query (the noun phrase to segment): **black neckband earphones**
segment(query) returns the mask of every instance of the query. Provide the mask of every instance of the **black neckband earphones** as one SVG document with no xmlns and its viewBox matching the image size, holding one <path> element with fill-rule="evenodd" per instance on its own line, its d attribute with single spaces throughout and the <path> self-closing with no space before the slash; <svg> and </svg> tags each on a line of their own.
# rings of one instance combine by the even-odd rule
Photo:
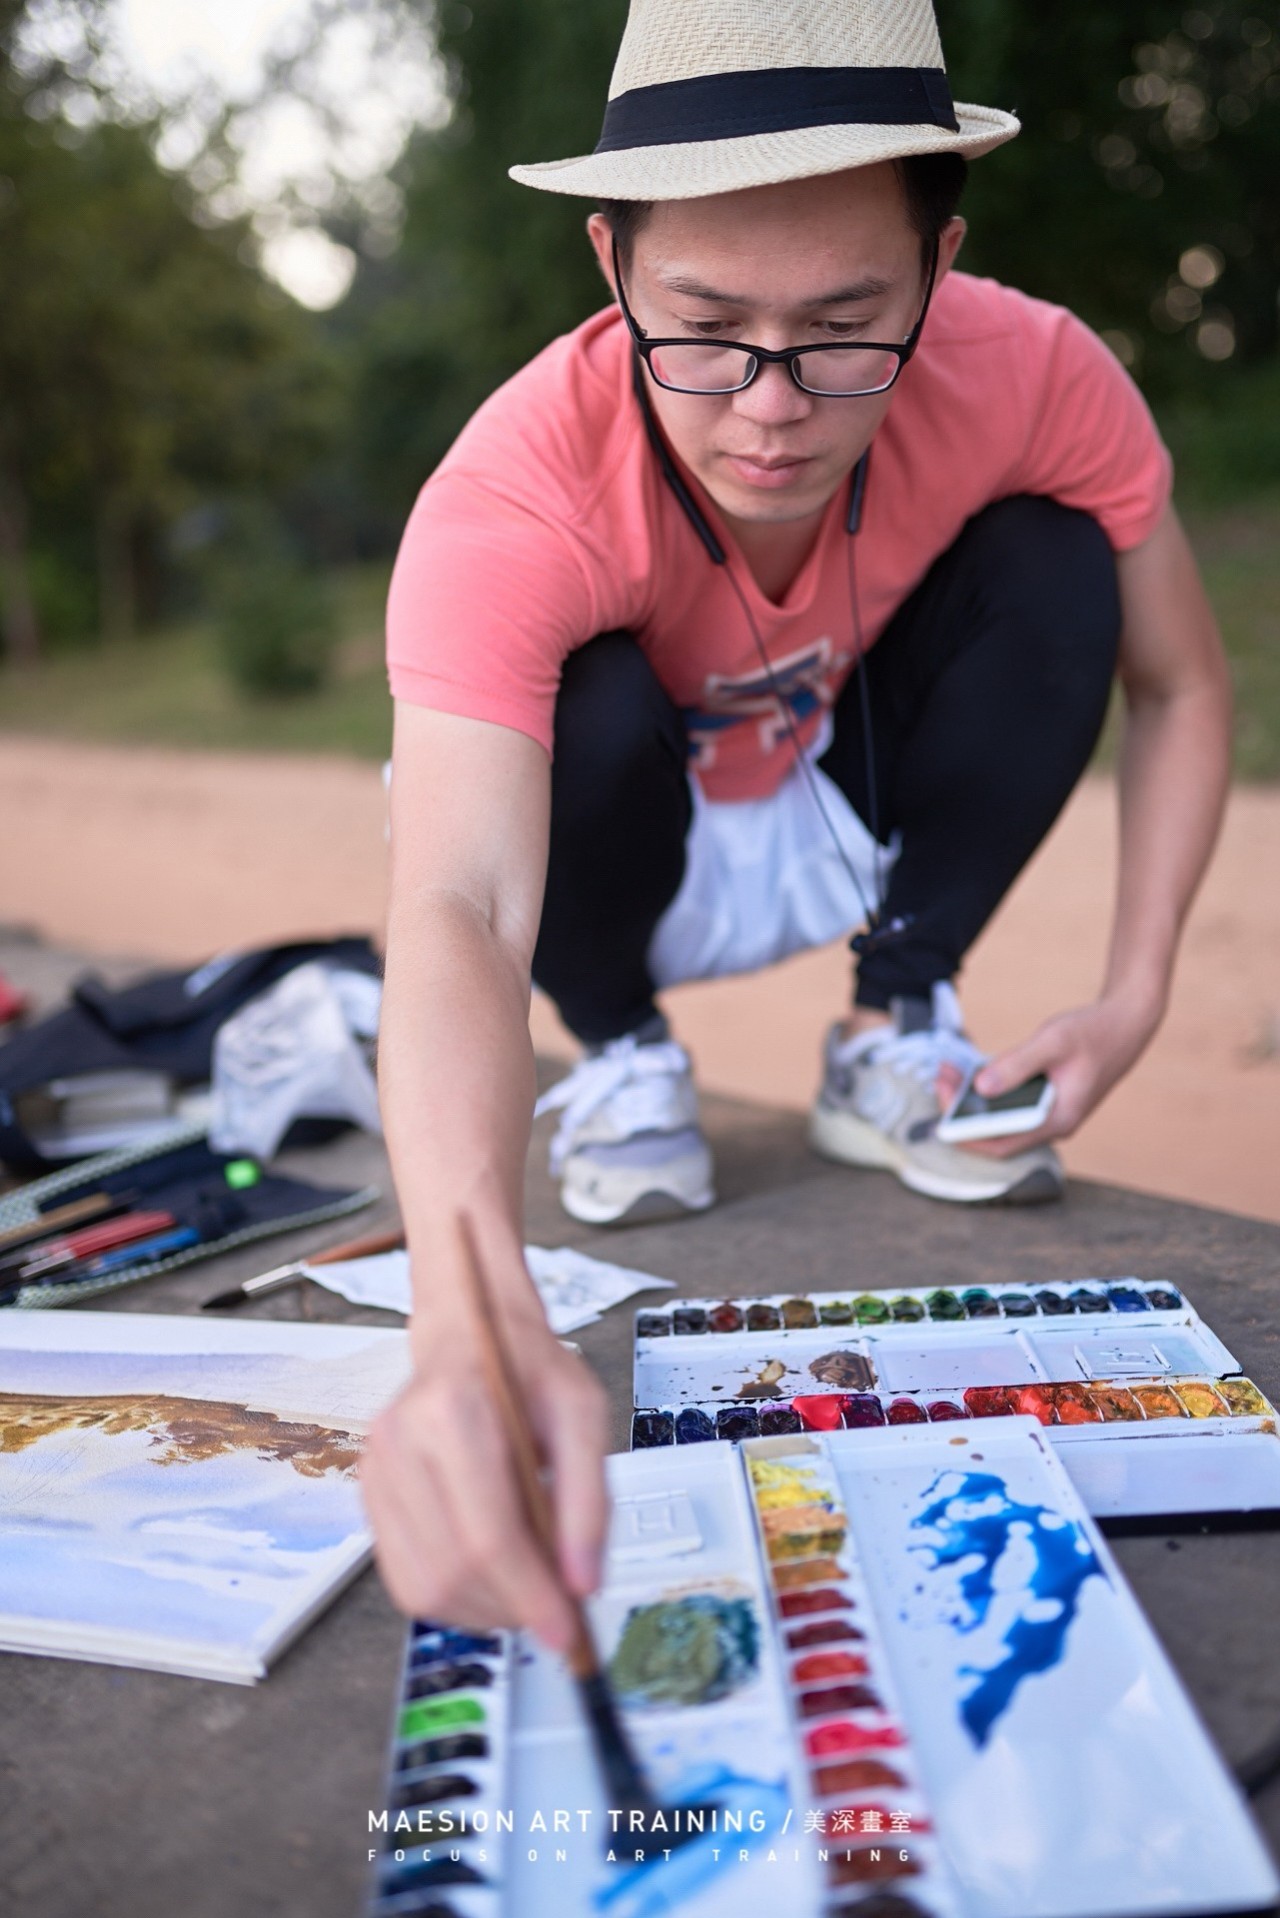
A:
<svg viewBox="0 0 1280 1918">
<path fill-rule="evenodd" d="M 664 479 L 713 564 L 725 569 L 725 576 L 740 603 L 777 708 L 816 807 L 855 892 L 866 925 L 849 939 L 851 949 L 862 957 L 903 935 L 912 923 L 910 916 L 898 917 L 886 924 L 882 915 L 885 887 L 878 856 L 874 868 L 875 902 L 869 902 L 860 878 L 830 818 L 789 704 L 782 691 L 749 604 L 729 565 L 725 548 L 705 516 L 674 459 L 660 429 L 646 389 L 640 354 L 633 353 L 632 382 L 650 444 Z M 873 737 L 852 544 L 848 548 L 849 588 L 871 817 L 868 823 L 873 845 L 880 848 Z M 861 525 L 870 456 L 869 446 L 853 469 L 844 529 L 852 542 Z"/>
</svg>

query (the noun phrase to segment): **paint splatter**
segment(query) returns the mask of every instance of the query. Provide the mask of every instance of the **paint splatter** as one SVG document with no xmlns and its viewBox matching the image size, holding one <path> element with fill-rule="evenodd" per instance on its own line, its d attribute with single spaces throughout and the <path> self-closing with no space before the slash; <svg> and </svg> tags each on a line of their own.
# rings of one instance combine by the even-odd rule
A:
<svg viewBox="0 0 1280 1918">
<path fill-rule="evenodd" d="M 665 1858 L 661 1840 L 647 1847 L 644 1863 L 629 1862 L 624 1839 L 618 1839 L 618 1861 L 606 1864 L 601 1882 L 593 1893 L 593 1908 L 614 1918 L 666 1918 L 667 1914 L 682 1911 L 714 1881 L 736 1867 L 736 1844 L 727 1844 L 722 1830 L 708 1831 L 677 1846 Z M 716 1804 L 722 1812 L 763 1813 L 763 1832 L 755 1835 L 753 1843 L 781 1832 L 789 1809 L 786 1782 L 743 1776 L 722 1765 L 707 1765 L 685 1773 L 663 1797 L 676 1804 Z"/>
<path fill-rule="evenodd" d="M 838 1349 L 812 1359 L 808 1368 L 814 1379 L 840 1389 L 867 1390 L 875 1384 L 875 1371 L 869 1360 L 859 1352 Z"/>
<path fill-rule="evenodd" d="M 727 1598 L 711 1593 L 695 1593 L 630 1608 L 608 1669 L 616 1694 L 628 1705 L 651 1708 L 704 1705 L 732 1694 L 751 1682 L 758 1670 L 760 1635 L 754 1608 L 748 1598 Z"/>
<path fill-rule="evenodd" d="M 968 1635 L 986 1624 L 998 1597 L 1003 1611 L 1013 1599 L 1019 1606 L 998 1643 L 1004 1655 L 988 1666 L 962 1665 L 960 1675 L 974 1681 L 960 1703 L 961 1716 L 975 1744 L 982 1747 L 1026 1678 L 1048 1671 L 1062 1659 L 1083 1586 L 1092 1575 L 1106 1579 L 1100 1563 L 1081 1529 L 1051 1507 L 1018 1502 L 997 1473 L 943 1472 L 925 1492 L 923 1510 L 910 1522 L 913 1530 L 932 1532 L 936 1541 L 912 1548 L 927 1556 L 933 1573 L 956 1568 L 960 1606 L 948 1614 L 953 1628 Z M 1010 1573 L 1022 1572 L 1020 1599 L 1011 1587 Z"/>
<path fill-rule="evenodd" d="M 766 1361 L 759 1371 L 740 1386 L 736 1395 L 740 1399 L 777 1398 L 781 1396 L 779 1382 L 785 1375 L 787 1368 L 785 1361 L 775 1358 Z"/>
</svg>

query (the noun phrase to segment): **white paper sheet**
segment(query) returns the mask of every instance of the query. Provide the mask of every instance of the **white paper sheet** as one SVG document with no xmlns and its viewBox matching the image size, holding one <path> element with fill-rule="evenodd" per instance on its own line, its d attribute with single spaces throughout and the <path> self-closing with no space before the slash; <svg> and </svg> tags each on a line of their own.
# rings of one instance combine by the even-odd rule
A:
<svg viewBox="0 0 1280 1918">
<path fill-rule="evenodd" d="M 648 1273 L 598 1260 L 567 1247 L 549 1248 L 525 1246 L 525 1258 L 553 1332 L 560 1336 L 598 1320 L 604 1310 L 642 1291 L 658 1288 L 673 1289 L 674 1282 Z M 409 1314 L 411 1303 L 409 1256 L 402 1250 L 360 1259 L 315 1265 L 303 1264 L 302 1269 L 317 1283 L 356 1304 Z"/>
</svg>

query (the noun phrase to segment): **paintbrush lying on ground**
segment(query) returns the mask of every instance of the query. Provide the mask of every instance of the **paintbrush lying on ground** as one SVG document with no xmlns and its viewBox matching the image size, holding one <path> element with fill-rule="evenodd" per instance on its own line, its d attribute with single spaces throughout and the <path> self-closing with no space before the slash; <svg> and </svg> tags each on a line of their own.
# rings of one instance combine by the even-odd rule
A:
<svg viewBox="0 0 1280 1918">
<path fill-rule="evenodd" d="M 310 1253 L 247 1280 L 202 1302 L 202 1310 L 232 1308 L 261 1295 L 289 1285 L 303 1282 L 308 1276 L 305 1266 L 333 1263 L 378 1255 L 403 1248 L 405 1241 L 403 1230 L 371 1235 L 334 1246 L 317 1253 Z"/>
<path fill-rule="evenodd" d="M 576 1628 L 565 1660 L 577 1686 L 608 1796 L 608 1809 L 623 1814 L 618 1829 L 629 1838 L 661 1836 L 665 1846 L 674 1848 L 713 1826 L 711 1804 L 663 1806 L 652 1795 L 627 1738 L 581 1602 L 568 1593 Z M 551 1568 L 556 1566 L 555 1524 L 551 1501 L 541 1475 L 538 1443 L 531 1428 L 518 1381 L 512 1370 L 465 1214 L 457 1217 L 464 1275 L 472 1300 L 486 1378 L 514 1461 L 518 1486 L 530 1526 Z"/>
</svg>

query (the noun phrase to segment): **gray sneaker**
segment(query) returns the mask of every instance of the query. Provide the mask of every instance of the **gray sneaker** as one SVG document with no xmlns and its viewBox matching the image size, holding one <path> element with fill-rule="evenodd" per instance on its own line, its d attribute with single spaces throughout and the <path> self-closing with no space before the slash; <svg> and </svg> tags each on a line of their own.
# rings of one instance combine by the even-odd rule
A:
<svg viewBox="0 0 1280 1918">
<path fill-rule="evenodd" d="M 824 1156 L 858 1166 L 892 1170 L 909 1189 L 932 1198 L 962 1203 L 1032 1204 L 1060 1198 L 1066 1181 L 1055 1150 L 1044 1144 L 1000 1160 L 942 1143 L 934 1137 L 940 1110 L 934 1087 L 939 1067 L 950 1063 L 965 1073 L 984 1059 L 964 1034 L 955 991 L 946 983 L 934 986 L 933 1000 L 896 1000 L 894 1025 L 842 1040 L 836 1027 L 829 1033 L 824 1052 L 824 1082 L 810 1118 L 809 1141 Z"/>
<path fill-rule="evenodd" d="M 708 1208 L 714 1201 L 712 1154 L 699 1125 L 697 1096 L 688 1053 L 674 1041 L 641 1042 L 630 1035 L 584 1057 L 569 1075 L 538 1099 L 534 1117 L 559 1109 L 563 1116 L 550 1148 L 550 1171 L 561 1182 L 560 1201 L 570 1216 L 592 1225 L 618 1224 L 672 1217 Z"/>
</svg>

